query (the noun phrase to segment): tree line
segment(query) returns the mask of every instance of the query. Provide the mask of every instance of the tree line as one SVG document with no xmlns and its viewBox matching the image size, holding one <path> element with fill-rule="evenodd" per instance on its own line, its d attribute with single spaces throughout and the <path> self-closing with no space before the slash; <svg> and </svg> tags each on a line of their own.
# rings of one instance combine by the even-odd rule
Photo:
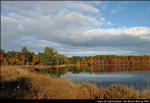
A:
<svg viewBox="0 0 150 103">
<path fill-rule="evenodd" d="M 125 65 L 142 64 L 150 64 L 150 56 L 123 56 L 109 55 L 105 55 L 87 56 L 76 56 L 68 57 L 59 53 L 52 48 L 48 47 L 45 47 L 43 52 L 39 52 L 36 54 L 33 52 L 29 51 L 26 47 L 22 47 L 22 49 L 20 52 L 16 51 L 11 51 L 5 52 L 5 51 L 1 49 L 0 52 L 0 61 L 1 65 L 59 65 L 68 64 L 85 65 L 95 65 L 99 64 L 104 65 L 102 64 L 109 65 L 114 64 L 118 65 L 127 64 Z"/>
</svg>

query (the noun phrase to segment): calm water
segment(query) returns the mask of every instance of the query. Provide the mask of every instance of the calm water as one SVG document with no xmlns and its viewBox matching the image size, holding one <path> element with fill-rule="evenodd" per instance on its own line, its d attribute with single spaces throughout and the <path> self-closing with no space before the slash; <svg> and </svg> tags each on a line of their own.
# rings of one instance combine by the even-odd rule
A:
<svg viewBox="0 0 150 103">
<path fill-rule="evenodd" d="M 69 67 L 57 68 L 39 69 L 38 68 L 34 69 L 33 68 L 34 72 L 43 73 L 47 73 L 54 77 L 59 78 L 67 78 L 77 83 L 88 82 L 96 84 L 99 87 L 107 87 L 111 85 L 112 84 L 116 84 L 125 85 L 129 87 L 133 86 L 136 90 L 141 90 L 145 89 L 150 86 L 150 66 L 117 66 L 111 65 L 113 66 L 99 66 L 81 67 Z"/>
</svg>

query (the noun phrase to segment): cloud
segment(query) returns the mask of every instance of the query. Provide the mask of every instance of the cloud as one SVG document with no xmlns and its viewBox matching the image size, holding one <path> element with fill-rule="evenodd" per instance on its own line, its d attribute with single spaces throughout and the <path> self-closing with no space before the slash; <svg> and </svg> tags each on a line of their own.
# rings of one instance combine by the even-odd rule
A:
<svg viewBox="0 0 150 103">
<path fill-rule="evenodd" d="M 107 9 L 108 5 L 106 0 L 104 3 L 103 1 L 102 8 L 103 9 Z"/>
<path fill-rule="evenodd" d="M 6 50 L 15 50 L 16 47 L 21 49 L 22 46 L 27 46 L 31 50 L 36 51 L 41 51 L 47 46 L 51 47 L 60 52 L 68 56 L 79 55 L 86 55 L 109 54 L 117 54 L 121 55 L 134 54 L 140 55 L 145 54 L 150 54 L 150 27 L 139 27 L 141 26 L 126 28 L 115 28 L 101 29 L 104 24 L 105 18 L 101 15 L 101 11 L 97 8 L 91 3 L 75 2 L 64 2 L 66 1 L 58 2 L 43 2 L 39 1 L 35 2 L 11 2 L 6 2 L 2 1 L 2 12 L 3 10 L 7 11 L 7 15 L 1 15 L 1 23 L 2 29 L 1 33 L 2 41 L 2 48 Z M 113 25 L 109 20 L 108 25 Z"/>
<path fill-rule="evenodd" d="M 98 9 L 93 6 L 92 6 L 90 2 L 86 4 L 86 3 L 79 2 L 73 1 L 62 1 L 58 2 L 52 1 L 51 2 L 47 1 L 41 2 L 43 1 L 22 1 L 24 2 L 20 1 L 11 1 L 7 2 L 3 1 L 2 4 L 2 9 L 4 9 L 10 12 L 14 12 L 21 15 L 26 16 L 31 16 L 35 17 L 39 15 L 54 15 L 60 13 L 60 12 L 67 13 L 71 11 L 83 13 L 95 14 L 99 13 L 99 9 Z"/>
<path fill-rule="evenodd" d="M 120 5 L 118 6 L 117 6 L 113 9 L 110 10 L 110 14 L 116 14 L 116 13 L 121 11 L 125 9 Z"/>
<path fill-rule="evenodd" d="M 109 20 L 107 23 L 108 26 L 112 26 L 116 24 L 112 24 Z"/>
</svg>

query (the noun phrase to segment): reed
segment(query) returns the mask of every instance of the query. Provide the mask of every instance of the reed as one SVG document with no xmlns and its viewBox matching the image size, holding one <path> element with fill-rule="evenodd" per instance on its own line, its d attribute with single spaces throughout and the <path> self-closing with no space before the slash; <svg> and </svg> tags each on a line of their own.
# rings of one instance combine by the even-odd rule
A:
<svg viewBox="0 0 150 103">
<path fill-rule="evenodd" d="M 19 68 L 12 68 L 2 67 L 1 70 L 1 81 L 0 98 L 6 98 L 25 99 L 150 99 L 150 88 L 149 88 L 145 91 L 140 91 L 142 92 L 137 91 L 136 92 L 134 88 L 129 88 L 125 86 L 119 85 L 111 85 L 110 87 L 106 88 L 98 88 L 96 85 L 89 83 L 76 84 L 68 79 L 56 78 L 52 78 L 50 75 L 46 74 L 40 74 L 31 72 L 27 69 Z"/>
</svg>

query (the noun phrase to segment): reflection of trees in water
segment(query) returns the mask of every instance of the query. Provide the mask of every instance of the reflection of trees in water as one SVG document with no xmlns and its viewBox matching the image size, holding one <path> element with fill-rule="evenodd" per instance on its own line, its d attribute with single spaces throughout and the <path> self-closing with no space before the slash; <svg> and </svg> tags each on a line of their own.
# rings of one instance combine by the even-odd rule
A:
<svg viewBox="0 0 150 103">
<path fill-rule="evenodd" d="M 59 78 L 60 76 L 66 74 L 68 72 L 67 68 L 63 68 L 65 67 L 61 68 L 52 68 L 44 69 L 40 69 L 32 68 L 31 71 L 37 73 L 37 72 L 40 73 L 44 73 L 49 74 L 53 77 Z"/>
<path fill-rule="evenodd" d="M 32 72 L 37 73 L 39 71 L 35 68 L 31 68 Z"/>
<path fill-rule="evenodd" d="M 68 72 L 73 72 L 71 73 L 76 74 L 82 72 L 86 72 L 90 73 L 94 72 L 95 73 L 110 72 L 126 71 L 130 71 L 143 70 L 150 70 L 150 65 L 94 65 L 94 66 L 92 65 L 90 66 L 82 66 L 64 67 L 53 68 L 43 69 L 32 68 L 31 71 L 37 73 L 37 72 L 40 73 L 47 73 L 51 75 L 53 77 L 57 77 L 58 79 L 61 75 L 65 75 Z"/>
<path fill-rule="evenodd" d="M 37 68 L 28 68 L 28 70 L 32 72 L 37 73 L 39 72 L 39 69 Z"/>
<path fill-rule="evenodd" d="M 74 74 L 81 73 L 79 72 L 84 72 L 84 68 L 83 70 L 80 66 L 73 66 L 75 67 L 70 67 L 72 68 L 68 71 L 71 72 Z"/>
<path fill-rule="evenodd" d="M 68 68 L 63 68 L 65 67 L 61 68 L 50 68 L 48 73 L 52 75 L 53 77 L 57 77 L 58 78 L 62 75 L 66 74 L 68 70 L 66 69 Z"/>
<path fill-rule="evenodd" d="M 150 70 L 150 66 L 146 66 L 132 65 L 100 65 L 102 66 L 98 65 L 94 65 L 96 66 L 89 66 L 83 67 L 85 66 L 77 67 L 73 67 L 70 69 L 68 70 L 73 73 L 88 72 L 95 72 L 99 73 L 104 72 L 112 72 L 125 71 L 129 71 L 144 70 Z"/>
</svg>

